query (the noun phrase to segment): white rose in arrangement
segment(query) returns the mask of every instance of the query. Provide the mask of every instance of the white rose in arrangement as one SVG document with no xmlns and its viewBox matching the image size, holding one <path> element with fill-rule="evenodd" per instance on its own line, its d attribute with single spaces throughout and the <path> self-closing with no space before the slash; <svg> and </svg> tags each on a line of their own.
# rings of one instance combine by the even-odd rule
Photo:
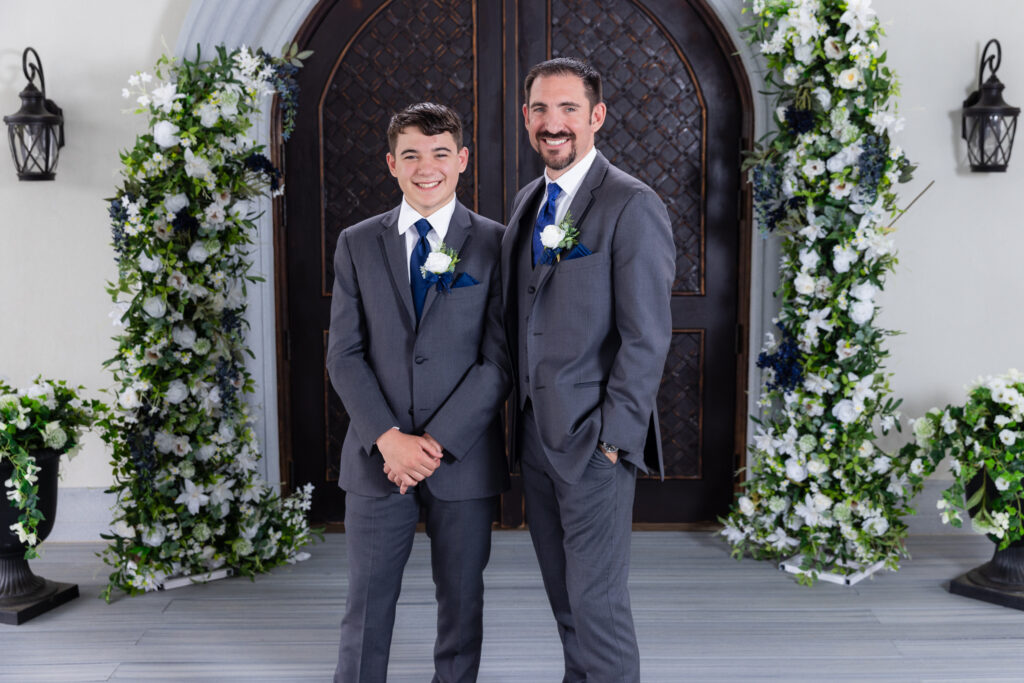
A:
<svg viewBox="0 0 1024 683">
<path fill-rule="evenodd" d="M 1000 491 L 1005 491 L 1009 488 L 1010 482 L 1000 475 L 995 481 L 995 487 Z"/>
<path fill-rule="evenodd" d="M 120 395 L 118 399 L 118 403 L 124 410 L 136 410 L 142 407 L 143 404 L 137 390 L 133 385 L 125 389 Z"/>
<path fill-rule="evenodd" d="M 195 330 L 189 326 L 177 326 L 172 329 L 172 337 L 175 343 L 183 348 L 190 349 L 194 348 L 197 336 Z"/>
<path fill-rule="evenodd" d="M 208 128 L 213 127 L 220 120 L 220 111 L 218 107 L 211 103 L 204 103 L 197 108 L 195 112 L 199 115 L 201 125 Z"/>
<path fill-rule="evenodd" d="M 166 313 L 166 305 L 162 298 L 158 296 L 154 296 L 144 300 L 143 305 L 143 310 L 150 316 L 154 318 L 160 318 Z"/>
<path fill-rule="evenodd" d="M 864 282 L 851 287 L 849 291 L 851 296 L 855 299 L 861 301 L 872 301 L 878 290 L 871 282 Z"/>
<path fill-rule="evenodd" d="M 202 462 L 206 462 L 215 456 L 218 448 L 213 444 L 205 444 L 196 451 L 196 458 Z"/>
<path fill-rule="evenodd" d="M 198 263 L 203 263 L 211 255 L 203 242 L 197 241 L 192 244 L 188 251 L 187 255 L 190 261 Z"/>
<path fill-rule="evenodd" d="M 820 460 L 812 459 L 806 465 L 808 472 L 815 477 L 819 477 L 827 472 L 828 472 L 829 466 Z"/>
<path fill-rule="evenodd" d="M 861 70 L 855 67 L 851 67 L 840 72 L 835 78 L 835 85 L 840 88 L 847 90 L 853 90 L 859 88 L 863 81 Z"/>
<path fill-rule="evenodd" d="M 144 544 L 153 547 L 157 547 L 161 545 L 166 537 L 166 528 L 160 524 L 156 524 L 144 531 L 142 538 Z"/>
<path fill-rule="evenodd" d="M 186 194 L 182 193 L 177 194 L 169 195 L 164 199 L 164 205 L 169 215 L 173 216 L 178 213 L 181 209 L 185 208 L 190 204 Z"/>
<path fill-rule="evenodd" d="M 787 85 L 794 86 L 799 82 L 801 71 L 796 66 L 790 65 L 783 70 L 783 80 Z"/>
<path fill-rule="evenodd" d="M 841 247 L 837 244 L 833 249 L 833 268 L 840 273 L 844 273 L 848 271 L 851 265 L 857 256 L 856 250 L 848 247 Z"/>
<path fill-rule="evenodd" d="M 165 149 L 177 145 L 180 141 L 178 134 L 180 130 L 178 126 L 168 121 L 159 121 L 154 125 L 153 132 L 154 141 L 161 147 Z"/>
<path fill-rule="evenodd" d="M 915 458 L 911 463 L 909 470 L 912 474 L 916 475 L 920 475 L 924 473 L 924 465 L 923 461 L 919 458 Z"/>
<path fill-rule="evenodd" d="M 849 311 L 851 320 L 856 324 L 862 325 L 868 322 L 874 314 L 875 310 L 875 306 L 873 302 L 869 300 L 868 301 L 858 300 L 851 305 Z"/>
<path fill-rule="evenodd" d="M 794 48 L 794 56 L 796 60 L 803 64 L 809 64 L 813 59 L 813 44 L 803 44 L 805 45 L 800 45 Z"/>
<path fill-rule="evenodd" d="M 813 293 L 815 289 L 816 281 L 814 278 L 805 271 L 801 271 L 794 279 L 794 287 L 799 294 L 808 295 Z"/>
<path fill-rule="evenodd" d="M 832 408 L 832 415 L 838 419 L 842 424 L 848 424 L 857 419 L 859 413 L 853 401 L 849 399 L 843 399 Z"/>
<path fill-rule="evenodd" d="M 749 498 L 745 496 L 741 496 L 738 500 L 738 504 L 741 511 L 744 515 L 749 516 L 753 515 L 755 508 L 754 504 Z"/>
<path fill-rule="evenodd" d="M 184 401 L 188 396 L 189 392 L 186 384 L 180 380 L 173 380 L 168 386 L 165 396 L 166 399 L 169 403 L 177 405 Z"/>
<path fill-rule="evenodd" d="M 543 229 L 540 237 L 542 244 L 545 248 L 556 249 L 565 237 L 565 230 L 554 224 L 550 224 Z"/>
<path fill-rule="evenodd" d="M 831 507 L 833 503 L 832 499 L 824 493 L 818 492 L 813 495 L 812 502 L 815 509 L 820 512 L 823 512 Z"/>
<path fill-rule="evenodd" d="M 162 264 L 158 259 L 152 258 L 144 252 L 141 252 L 138 259 L 139 267 L 143 272 L 154 273 L 160 270 Z"/>
<path fill-rule="evenodd" d="M 808 471 L 805 465 L 795 458 L 788 458 L 785 464 L 786 476 L 793 481 L 798 483 L 804 481 L 807 477 Z"/>
<path fill-rule="evenodd" d="M 123 518 L 115 522 L 111 529 L 113 533 L 123 538 L 135 538 L 135 528 L 128 524 Z"/>
<path fill-rule="evenodd" d="M 882 536 L 889 528 L 889 522 L 883 517 L 877 516 L 879 517 L 873 517 L 865 521 L 864 528 L 870 533 L 875 536 Z"/>
<path fill-rule="evenodd" d="M 1007 446 L 1012 446 L 1016 442 L 1017 436 L 1016 432 L 1009 430 L 1004 429 L 999 432 L 999 438 L 1002 443 Z"/>
<path fill-rule="evenodd" d="M 441 274 L 447 271 L 451 264 L 452 258 L 448 255 L 440 251 L 432 251 L 428 256 L 424 264 L 425 271 L 436 274 Z"/>
</svg>

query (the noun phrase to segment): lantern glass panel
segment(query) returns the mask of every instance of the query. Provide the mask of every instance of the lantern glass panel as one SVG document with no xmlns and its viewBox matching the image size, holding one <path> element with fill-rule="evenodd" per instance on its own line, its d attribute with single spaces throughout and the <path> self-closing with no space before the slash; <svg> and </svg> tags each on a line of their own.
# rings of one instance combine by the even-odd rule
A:
<svg viewBox="0 0 1024 683">
<path fill-rule="evenodd" d="M 56 169 L 59 151 L 57 126 L 39 123 L 9 124 L 10 147 L 19 176 L 41 176 L 52 175 Z"/>
</svg>

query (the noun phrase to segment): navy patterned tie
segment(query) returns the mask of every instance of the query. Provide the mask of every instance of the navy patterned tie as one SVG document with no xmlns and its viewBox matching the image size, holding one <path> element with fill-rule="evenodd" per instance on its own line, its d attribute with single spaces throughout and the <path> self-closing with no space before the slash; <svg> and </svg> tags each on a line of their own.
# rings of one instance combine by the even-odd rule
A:
<svg viewBox="0 0 1024 683">
<path fill-rule="evenodd" d="M 552 182 L 547 185 L 547 200 L 539 214 L 534 228 L 533 237 L 533 263 L 535 267 L 540 260 L 544 247 L 541 241 L 541 233 L 546 226 L 555 223 L 556 213 L 556 201 L 563 190 L 556 183 Z"/>
<path fill-rule="evenodd" d="M 416 220 L 414 225 L 420 237 L 413 250 L 410 259 L 410 281 L 417 323 L 421 316 L 427 291 L 430 285 L 422 275 L 420 268 L 424 265 L 431 250 L 427 235 L 432 229 L 430 223 L 425 219 Z"/>
</svg>

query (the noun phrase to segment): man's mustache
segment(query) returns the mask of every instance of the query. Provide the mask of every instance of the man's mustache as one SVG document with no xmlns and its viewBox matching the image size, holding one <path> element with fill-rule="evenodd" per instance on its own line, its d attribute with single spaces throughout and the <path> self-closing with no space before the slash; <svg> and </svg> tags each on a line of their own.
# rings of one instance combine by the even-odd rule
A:
<svg viewBox="0 0 1024 683">
<path fill-rule="evenodd" d="M 568 138 L 574 141 L 576 136 L 571 132 L 567 131 L 562 133 L 554 133 L 549 131 L 545 131 L 537 134 L 537 139 L 558 138 Z"/>
</svg>

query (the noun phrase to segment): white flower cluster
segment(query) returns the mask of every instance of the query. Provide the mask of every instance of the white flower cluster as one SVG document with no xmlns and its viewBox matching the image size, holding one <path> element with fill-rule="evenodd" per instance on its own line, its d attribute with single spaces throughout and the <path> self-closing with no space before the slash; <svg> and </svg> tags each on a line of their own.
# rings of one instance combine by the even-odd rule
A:
<svg viewBox="0 0 1024 683">
<path fill-rule="evenodd" d="M 779 89 L 780 106 L 774 111 L 779 133 L 768 145 L 752 179 L 762 229 L 783 234 L 781 273 L 781 310 L 775 322 L 784 330 L 781 341 L 769 334 L 757 365 L 764 368 L 761 406 L 767 409 L 751 445 L 754 461 L 745 492 L 725 522 L 724 534 L 737 548 L 765 558 L 801 553 L 862 564 L 883 560 L 893 568 L 901 551 L 902 515 L 930 465 L 923 460 L 879 452 L 873 443 L 876 428 L 887 434 L 897 422 L 887 374 L 881 368 L 883 332 L 874 327 L 883 280 L 894 264 L 892 231 L 888 224 L 895 198 L 892 190 L 910 164 L 888 138 L 903 126 L 894 109 L 895 76 L 884 64 L 878 20 L 869 0 L 751 0 L 757 22 L 751 31 Z"/>
<path fill-rule="evenodd" d="M 295 559 L 312 534 L 305 519 L 312 488 L 286 500 L 279 497 L 258 474 L 260 451 L 244 394 L 253 383 L 245 366 L 245 282 L 254 280 L 246 248 L 255 238 L 254 217 L 261 211 L 256 199 L 267 192 L 268 165 L 250 135 L 262 96 L 273 89 L 274 68 L 270 60 L 243 48 L 231 52 L 219 50 L 212 62 L 177 63 L 165 57 L 158 61 L 155 77 L 139 73 L 128 79 L 141 113 L 149 115 L 150 133 L 138 137 L 134 148 L 123 155 L 125 184 L 110 208 L 120 269 L 112 318 L 119 327 L 119 355 L 112 367 L 118 386 L 117 407 L 108 436 L 114 447 L 118 502 L 104 559 L 115 568 L 109 587 L 135 592 L 155 589 L 169 576 L 207 571 L 227 565 L 249 574 Z M 61 437 L 55 429 L 47 436 L 55 442 Z M 139 554 L 139 545 L 152 550 Z"/>
</svg>

